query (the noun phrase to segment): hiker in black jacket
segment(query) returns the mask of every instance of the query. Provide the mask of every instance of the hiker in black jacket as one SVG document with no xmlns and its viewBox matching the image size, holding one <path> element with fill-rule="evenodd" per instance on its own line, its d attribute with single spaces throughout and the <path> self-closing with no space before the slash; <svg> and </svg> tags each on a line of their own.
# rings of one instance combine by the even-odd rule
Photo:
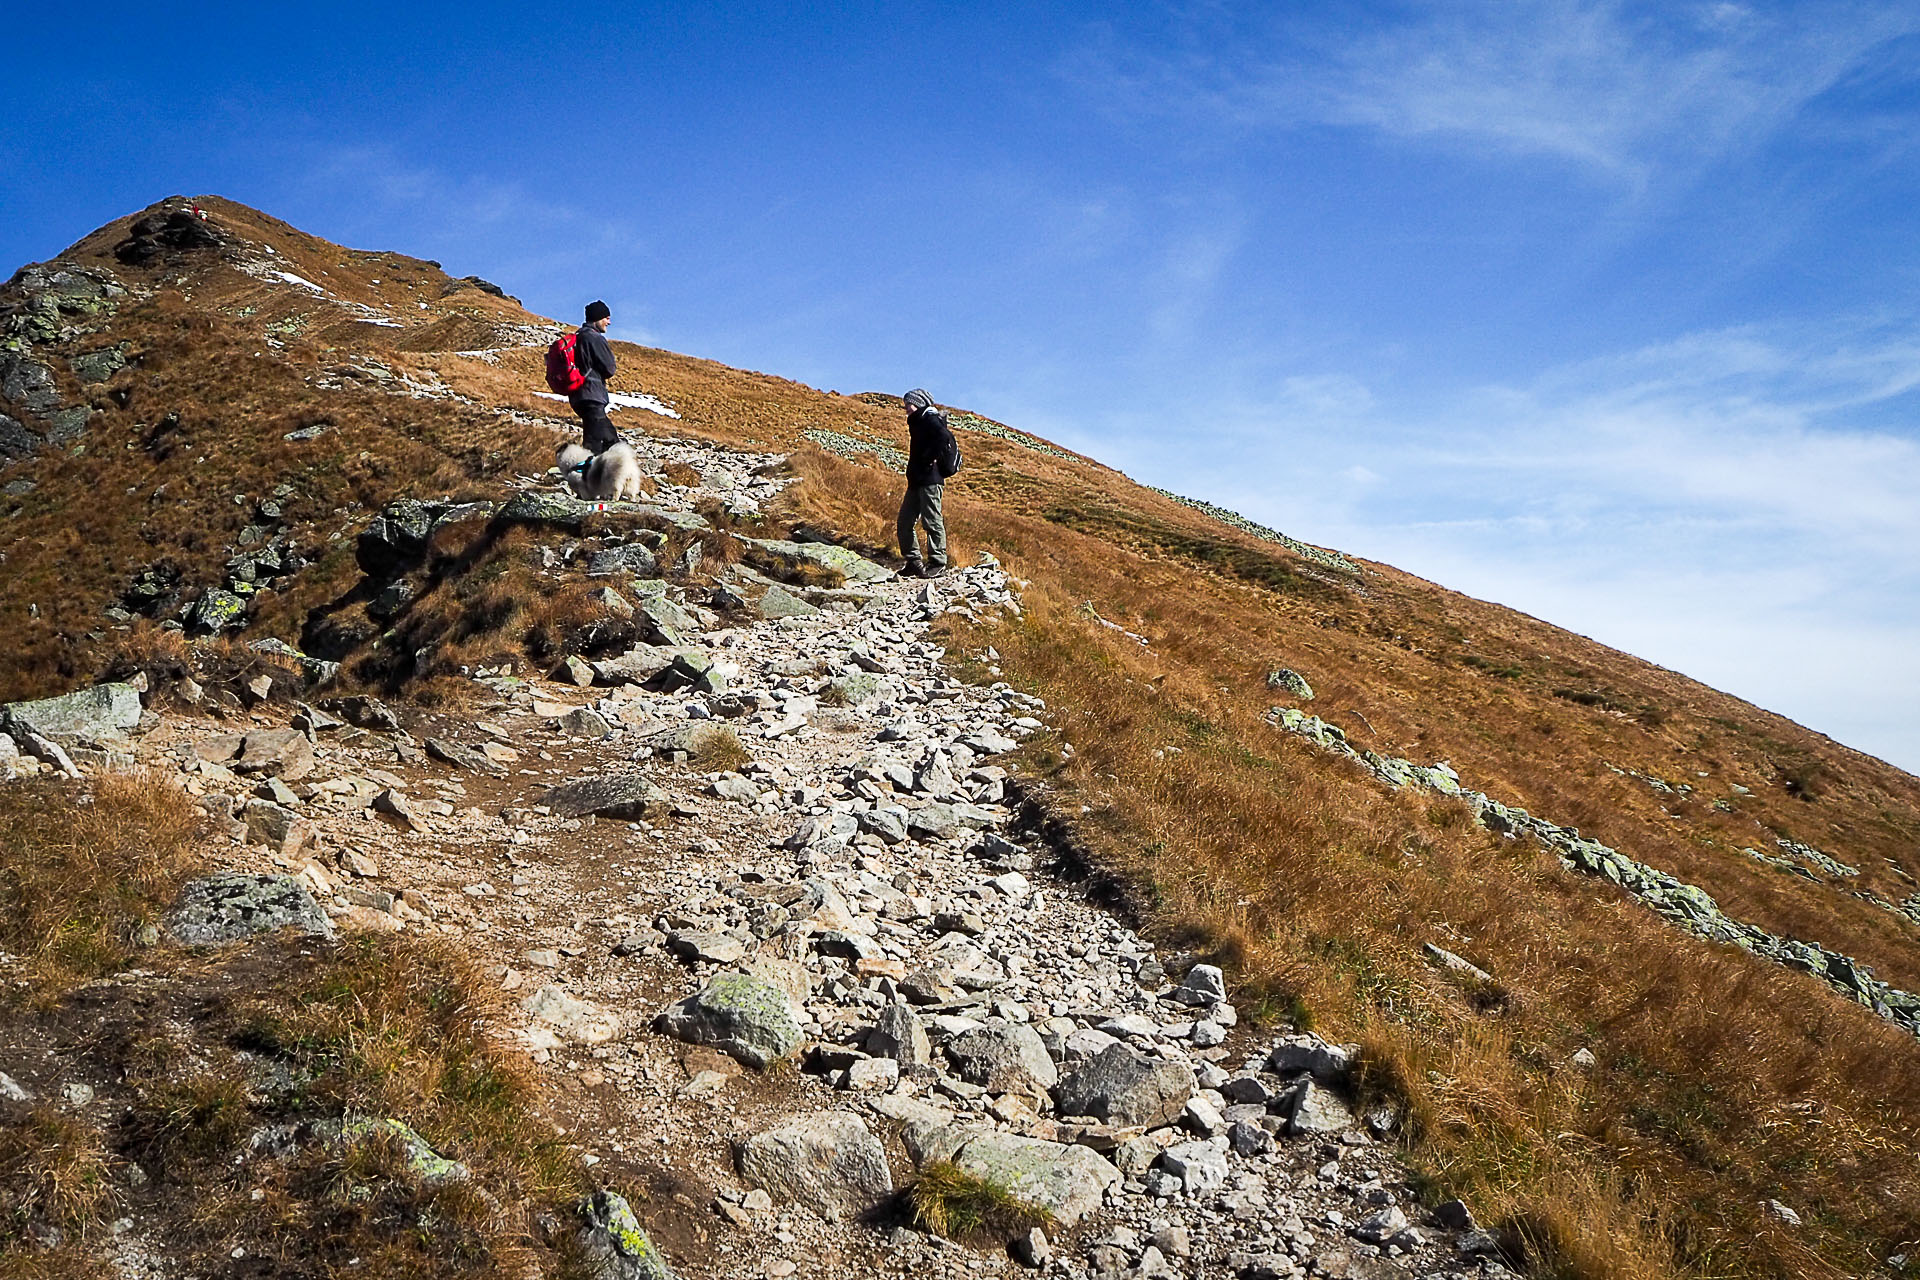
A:
<svg viewBox="0 0 1920 1280">
<path fill-rule="evenodd" d="M 615 357 L 604 335 L 610 323 L 610 310 L 605 302 L 596 300 L 585 308 L 585 322 L 578 331 L 575 361 L 586 383 L 570 396 L 570 404 L 582 421 L 584 446 L 595 455 L 600 454 L 617 441 L 618 437 L 608 418 L 608 394 L 605 382 L 616 373 Z"/>
<path fill-rule="evenodd" d="M 935 408 L 926 390 L 914 389 L 903 398 L 908 411 L 909 450 L 906 493 L 899 510 L 897 525 L 898 542 L 905 562 L 899 576 L 931 578 L 942 576 L 948 568 L 946 534 L 942 510 L 944 482 L 958 460 L 955 442 L 944 413 Z M 929 551 L 924 566 L 919 551 L 916 524 L 925 526 Z"/>
</svg>

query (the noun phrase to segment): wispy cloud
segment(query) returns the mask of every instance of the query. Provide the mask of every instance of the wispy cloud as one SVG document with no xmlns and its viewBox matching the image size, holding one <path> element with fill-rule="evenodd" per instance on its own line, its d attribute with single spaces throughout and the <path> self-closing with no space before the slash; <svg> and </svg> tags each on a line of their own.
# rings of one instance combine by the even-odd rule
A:
<svg viewBox="0 0 1920 1280">
<path fill-rule="evenodd" d="M 1615 0 L 1451 0 L 1412 6 L 1404 20 L 1331 28 L 1311 16 L 1231 20 L 1220 7 L 1206 7 L 1183 24 L 1190 38 L 1168 50 L 1102 37 L 1075 51 L 1062 63 L 1064 75 L 1114 108 L 1133 113 L 1207 117 L 1216 123 L 1253 130 L 1319 124 L 1361 127 L 1396 138 L 1443 142 L 1517 155 L 1553 158 L 1606 180 L 1639 186 L 1664 167 L 1689 166 L 1736 149 L 1758 146 L 1813 98 L 1833 87 L 1875 47 L 1920 30 L 1920 15 L 1909 6 L 1838 3 L 1762 7 L 1728 3 L 1634 6 Z"/>
<path fill-rule="evenodd" d="M 1203 452 L 1159 437 L 1145 422 L 1116 424 L 1117 436 L 1091 445 L 1135 474 L 1226 504 L 1293 534 L 1395 564 L 1459 590 L 1507 604 L 1691 675 L 1912 769 L 1920 768 L 1920 687 L 1908 675 L 1920 634 L 1920 440 L 1909 411 L 1920 396 L 1920 324 L 1861 321 L 1722 329 L 1563 366 L 1522 383 L 1487 385 L 1412 405 L 1336 372 L 1282 377 L 1266 395 L 1208 407 L 1215 447 Z"/>
</svg>

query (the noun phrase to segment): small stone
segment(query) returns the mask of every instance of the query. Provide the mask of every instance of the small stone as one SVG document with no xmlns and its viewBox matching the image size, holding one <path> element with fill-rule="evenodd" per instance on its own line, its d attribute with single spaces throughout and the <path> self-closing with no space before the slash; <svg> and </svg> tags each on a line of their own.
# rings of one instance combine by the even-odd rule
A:
<svg viewBox="0 0 1920 1280">
<path fill-rule="evenodd" d="M 745 958 L 748 948 L 743 940 L 728 933 L 704 930 L 690 930 L 673 933 L 667 939 L 668 949 L 680 960 L 720 965 L 736 963 Z"/>
<path fill-rule="evenodd" d="M 605 717 L 593 708 L 581 707 L 568 712 L 560 718 L 559 724 L 562 731 L 572 737 L 593 740 L 599 740 L 612 736 L 614 730 Z"/>
<path fill-rule="evenodd" d="M 425 824 L 415 811 L 410 800 L 402 793 L 389 787 L 375 796 L 372 802 L 373 810 L 394 818 L 410 830 L 420 831 L 425 829 Z"/>
<path fill-rule="evenodd" d="M 1398 1206 L 1390 1205 L 1367 1216 L 1350 1229 L 1350 1234 L 1361 1240 L 1371 1244 L 1381 1244 L 1405 1230 L 1409 1225 L 1406 1215 Z"/>
<path fill-rule="evenodd" d="M 585 1045 L 603 1044 L 617 1037 L 622 1026 L 619 1014 L 568 994 L 556 985 L 548 985 L 531 994 L 522 1004 L 523 1010 L 537 1022 L 546 1025 L 562 1038 L 570 1042 Z"/>
<path fill-rule="evenodd" d="M 1226 1153 L 1208 1141 L 1190 1141 L 1170 1147 L 1161 1155 L 1162 1166 L 1170 1174 L 1180 1180 L 1185 1194 L 1191 1198 L 1208 1195 L 1224 1186 L 1228 1175 Z"/>
<path fill-rule="evenodd" d="M 1216 1004 L 1224 1000 L 1226 995 L 1223 972 L 1218 966 L 1197 963 L 1171 992 L 1172 998 L 1186 1004 L 1202 1006 Z"/>
<path fill-rule="evenodd" d="M 1288 1132 L 1294 1134 L 1337 1134 L 1353 1127 L 1353 1116 L 1342 1101 L 1317 1084 L 1308 1081 L 1295 1095 L 1288 1119 Z"/>
<path fill-rule="evenodd" d="M 1038 1226 L 1030 1228 L 1026 1233 L 1014 1238 L 1010 1245 L 1010 1251 L 1015 1260 L 1025 1267 L 1036 1270 L 1044 1268 L 1053 1255 L 1051 1245 L 1044 1231 Z"/>
<path fill-rule="evenodd" d="M 1276 1148 L 1272 1132 L 1260 1125 L 1237 1120 L 1229 1126 L 1227 1130 L 1230 1148 L 1238 1155 L 1249 1158 L 1267 1154 Z"/>
<path fill-rule="evenodd" d="M 1216 1108 L 1203 1097 L 1196 1096 L 1188 1099 L 1181 1117 L 1183 1126 L 1202 1137 L 1212 1137 L 1226 1131 L 1226 1123 Z"/>
<path fill-rule="evenodd" d="M 1183 1258 L 1191 1256 L 1191 1244 L 1188 1229 L 1181 1226 L 1167 1226 L 1154 1231 L 1150 1239 L 1153 1246 L 1165 1256 Z"/>
</svg>

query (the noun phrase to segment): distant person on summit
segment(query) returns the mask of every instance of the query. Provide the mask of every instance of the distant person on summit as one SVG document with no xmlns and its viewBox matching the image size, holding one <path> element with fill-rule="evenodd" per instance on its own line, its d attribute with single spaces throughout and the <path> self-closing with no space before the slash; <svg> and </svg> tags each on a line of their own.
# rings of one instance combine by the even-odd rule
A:
<svg viewBox="0 0 1920 1280">
<path fill-rule="evenodd" d="M 907 490 L 899 510 L 897 525 L 898 542 L 905 561 L 900 577 L 937 578 L 948 570 L 946 530 L 942 510 L 944 482 L 961 468 L 961 455 L 944 413 L 934 406 L 926 390 L 914 389 L 902 397 L 908 411 L 909 453 L 906 476 Z M 919 552 L 917 525 L 925 525 L 928 549 L 924 565 Z"/>
<path fill-rule="evenodd" d="M 597 456 L 618 441 L 618 437 L 608 418 L 609 398 L 606 383 L 617 371 L 615 357 L 604 335 L 610 324 L 610 309 L 604 301 L 595 300 L 585 308 L 585 321 L 577 333 L 574 358 L 585 383 L 569 394 L 570 404 L 582 422 L 584 446 Z"/>
</svg>

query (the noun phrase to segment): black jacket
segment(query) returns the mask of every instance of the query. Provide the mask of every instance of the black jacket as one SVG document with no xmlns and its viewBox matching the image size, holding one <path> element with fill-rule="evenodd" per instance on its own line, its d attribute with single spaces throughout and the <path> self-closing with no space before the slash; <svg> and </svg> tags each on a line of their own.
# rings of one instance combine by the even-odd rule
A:
<svg viewBox="0 0 1920 1280">
<path fill-rule="evenodd" d="M 571 395 L 571 399 L 591 403 L 608 404 L 606 381 L 616 373 L 616 361 L 610 346 L 603 333 L 591 325 L 584 325 L 578 330 L 575 356 L 576 364 L 586 379 L 585 385 Z"/>
<path fill-rule="evenodd" d="M 943 484 L 946 478 L 941 472 L 940 461 L 949 454 L 955 443 L 945 414 L 935 407 L 909 412 L 908 421 L 910 446 L 907 473 L 908 485 L 916 487 Z"/>
</svg>

